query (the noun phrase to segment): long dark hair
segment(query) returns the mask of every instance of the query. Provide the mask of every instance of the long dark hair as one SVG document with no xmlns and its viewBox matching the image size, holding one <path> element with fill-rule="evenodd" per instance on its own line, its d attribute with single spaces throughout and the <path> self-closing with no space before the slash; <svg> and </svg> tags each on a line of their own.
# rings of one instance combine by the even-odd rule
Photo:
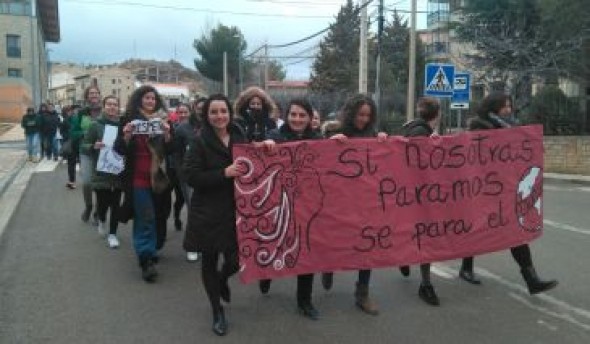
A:
<svg viewBox="0 0 590 344">
<path fill-rule="evenodd" d="M 340 118 L 342 125 L 342 132 L 348 136 L 356 132 L 371 132 L 375 130 L 375 125 L 377 118 L 377 110 L 376 105 L 372 98 L 364 94 L 358 94 L 349 98 L 344 105 L 340 114 L 341 118 Z M 354 122 L 359 110 L 364 105 L 368 105 L 370 108 L 370 121 L 365 128 L 361 129 L 355 128 Z"/>
<path fill-rule="evenodd" d="M 142 103 L 142 99 L 145 94 L 152 92 L 155 94 L 156 104 L 154 111 L 165 110 L 165 106 L 163 101 L 161 97 L 157 91 L 153 86 L 149 85 L 143 85 L 134 91 L 131 96 L 127 104 L 126 111 L 126 115 L 133 115 L 138 113 L 141 108 Z"/>
<path fill-rule="evenodd" d="M 230 124 L 232 123 L 234 116 L 233 110 L 231 104 L 229 100 L 225 95 L 221 94 L 213 94 L 206 99 L 203 105 L 203 111 L 202 115 L 203 119 L 203 125 L 212 128 L 211 124 L 209 122 L 208 115 L 209 109 L 213 101 L 222 101 L 226 104 L 230 118 Z"/>
<path fill-rule="evenodd" d="M 486 97 L 484 99 L 477 110 L 477 114 L 484 117 L 488 116 L 489 113 L 498 114 L 500 110 L 504 107 L 508 100 L 512 106 L 512 100 L 510 96 L 506 94 L 499 92 L 495 92 L 490 94 Z"/>
</svg>

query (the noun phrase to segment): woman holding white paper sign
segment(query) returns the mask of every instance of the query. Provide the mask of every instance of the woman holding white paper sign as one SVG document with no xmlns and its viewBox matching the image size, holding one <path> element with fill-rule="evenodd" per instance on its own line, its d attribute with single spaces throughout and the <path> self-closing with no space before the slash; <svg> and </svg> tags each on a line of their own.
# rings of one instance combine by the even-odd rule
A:
<svg viewBox="0 0 590 344">
<path fill-rule="evenodd" d="M 126 115 L 122 119 L 119 134 L 115 143 L 115 151 L 125 157 L 125 168 L 121 175 L 123 188 L 125 196 L 120 215 L 120 221 L 125 222 L 133 217 L 133 243 L 142 271 L 142 278 L 149 283 L 154 282 L 157 276 L 155 265 L 158 259 L 156 250 L 163 245 L 163 235 L 166 231 L 166 221 L 170 214 L 171 200 L 171 191 L 166 171 L 162 166 L 166 164 L 166 157 L 172 153 L 173 147 L 171 129 L 168 123 L 162 119 L 160 133 L 134 134 L 137 121 L 144 122 L 152 121 L 165 116 L 163 101 L 154 87 L 145 85 L 134 91 L 127 105 Z"/>
<path fill-rule="evenodd" d="M 114 96 L 106 96 L 103 101 L 103 106 L 104 112 L 90 125 L 82 143 L 91 147 L 90 154 L 93 162 L 92 167 L 92 173 L 90 183 L 97 197 L 98 233 L 103 237 L 106 233 L 105 225 L 107 212 L 110 207 L 110 221 L 109 232 L 107 238 L 107 243 L 110 248 L 116 248 L 120 245 L 117 237 L 118 217 L 121 195 L 121 185 L 119 176 L 117 174 L 107 173 L 104 169 L 100 167 L 101 163 L 98 158 L 101 156 L 101 150 L 112 150 L 113 145 L 119 125 L 119 100 Z M 106 136 L 113 137 L 108 141 Z M 115 135 L 109 134 L 114 131 Z"/>
</svg>

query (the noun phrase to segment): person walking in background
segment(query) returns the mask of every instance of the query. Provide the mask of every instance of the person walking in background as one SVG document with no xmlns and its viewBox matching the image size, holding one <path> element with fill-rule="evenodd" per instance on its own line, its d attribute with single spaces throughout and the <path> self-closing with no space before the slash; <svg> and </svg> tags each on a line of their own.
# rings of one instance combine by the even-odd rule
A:
<svg viewBox="0 0 590 344">
<path fill-rule="evenodd" d="M 348 138 L 371 137 L 377 137 L 377 141 L 384 142 L 387 137 L 386 133 L 376 131 L 377 112 L 375 102 L 369 97 L 362 94 L 358 94 L 348 99 L 343 107 L 341 114 L 341 132 L 330 137 L 344 143 Z M 363 311 L 368 314 L 374 315 L 378 315 L 378 309 L 369 297 L 369 285 L 371 274 L 371 269 L 359 270 L 354 294 L 355 300 L 355 304 Z M 333 274 L 329 272 L 322 275 L 322 284 L 327 291 L 332 287 L 333 279 Z"/>
<path fill-rule="evenodd" d="M 80 110 L 76 116 L 71 121 L 70 137 L 79 146 L 92 122 L 101 114 L 101 93 L 97 86 L 88 86 L 84 92 L 84 98 L 86 103 L 86 107 Z M 92 188 L 90 183 L 92 167 L 92 158 L 88 150 L 79 149 L 81 179 L 83 191 L 84 202 L 85 206 L 81 218 L 83 222 L 88 222 L 93 209 L 93 196 Z M 93 224 L 98 226 L 98 219 L 96 210 L 93 215 Z"/>
<path fill-rule="evenodd" d="M 188 211 L 191 207 L 192 188 L 187 184 L 187 178 L 184 174 L 183 168 L 186 152 L 196 137 L 201 127 L 203 118 L 202 113 L 204 103 L 207 98 L 200 98 L 194 102 L 194 111 L 190 115 L 185 117 L 185 113 L 183 108 L 179 108 L 180 122 L 176 128 L 174 137 L 175 147 L 175 163 L 177 164 L 176 171 L 178 175 L 179 185 L 183 195 Z M 197 250 L 196 235 L 193 228 L 187 226 L 183 243 L 183 247 L 186 252 L 186 260 L 193 263 L 199 259 L 199 254 Z"/>
<path fill-rule="evenodd" d="M 28 107 L 26 113 L 23 117 L 21 121 L 21 126 L 24 130 L 26 141 L 27 148 L 28 160 L 34 162 L 39 162 L 39 139 L 41 123 L 41 120 L 38 114 L 36 114 L 34 108 Z"/>
<path fill-rule="evenodd" d="M 57 131 L 60 124 L 60 119 L 56 112 L 52 110 L 51 106 L 47 104 L 42 104 L 40 108 L 41 120 L 41 131 L 43 139 L 43 143 L 45 151 L 44 152 L 47 160 L 51 160 L 53 158 L 54 162 L 58 160 L 58 145 L 56 137 Z"/>
<path fill-rule="evenodd" d="M 510 97 L 502 93 L 492 93 L 483 100 L 477 111 L 477 116 L 471 119 L 469 123 L 469 130 L 490 130 L 514 127 L 512 101 Z M 530 294 L 535 294 L 550 290 L 556 287 L 559 281 L 551 280 L 546 281 L 539 278 L 533 265 L 532 255 L 528 244 L 523 244 L 510 249 L 512 256 L 519 266 L 521 274 L 526 284 Z M 459 274 L 460 278 L 472 284 L 481 284 L 481 282 L 476 276 L 473 269 L 473 256 L 463 258 Z"/>
<path fill-rule="evenodd" d="M 224 95 L 211 95 L 204 103 L 203 111 L 204 122 L 199 136 L 190 147 L 185 160 L 184 171 L 187 182 L 193 189 L 188 221 L 188 226 L 195 234 L 196 249 L 202 253 L 202 280 L 213 311 L 213 322 L 212 331 L 221 337 L 227 333 L 227 323 L 221 301 L 230 302 L 231 295 L 227 279 L 238 271 L 238 261 L 234 190 L 233 179 L 245 173 L 238 164 L 233 163 L 232 146 L 236 143 L 248 142 L 241 127 L 233 123 L 233 114 L 229 100 Z M 219 254 L 225 258 L 220 272 L 218 268 Z"/>
<path fill-rule="evenodd" d="M 435 98 L 424 97 L 420 99 L 417 104 L 417 110 L 418 118 L 405 124 L 402 128 L 405 137 L 428 137 L 434 134 L 435 129 L 439 124 L 441 116 L 440 105 L 439 101 Z M 441 303 L 431 283 L 430 276 L 431 263 L 420 264 L 421 279 L 422 279 L 418 292 L 420 298 L 429 305 L 437 306 Z M 401 274 L 406 277 L 410 275 L 410 266 L 400 266 Z"/>
<path fill-rule="evenodd" d="M 78 112 L 80 109 L 80 105 L 72 105 L 72 106 L 64 108 L 65 115 L 62 132 L 66 133 L 64 141 L 69 141 L 69 152 L 66 152 L 65 157 L 67 161 L 68 182 L 66 183 L 66 187 L 72 190 L 76 188 L 76 166 L 79 161 L 79 151 L 80 139 L 73 136 L 73 132 L 74 122 L 79 122 L 82 118 L 78 116 Z M 76 123 L 79 127 L 80 123 Z"/>
<path fill-rule="evenodd" d="M 164 244 L 158 242 L 159 232 L 166 229 L 166 221 L 170 213 L 170 186 L 165 171 L 161 166 L 166 160 L 166 156 L 172 153 L 173 147 L 171 128 L 165 120 L 165 109 L 163 101 L 154 87 L 148 85 L 144 85 L 134 91 L 128 102 L 125 116 L 121 120 L 120 131 L 114 146 L 116 152 L 125 157 L 125 168 L 121 175 L 122 186 L 124 193 L 124 200 L 119 215 L 119 220 L 124 223 L 133 218 L 133 245 L 142 273 L 142 277 L 145 282 L 154 283 L 158 274 L 155 265 L 158 261 L 157 250 L 159 244 Z M 160 123 L 161 131 L 133 134 L 137 124 L 147 122 Z M 157 227 L 164 225 L 163 229 Z"/>
<path fill-rule="evenodd" d="M 82 144 L 83 148 L 89 150 L 93 162 L 92 167 L 91 185 L 97 196 L 97 211 L 99 223 L 97 227 L 98 232 L 101 236 L 105 236 L 106 232 L 105 224 L 107 212 L 110 208 L 110 224 L 107 239 L 107 243 L 110 248 L 115 248 L 119 247 L 119 241 L 117 237 L 118 218 L 121 196 L 121 183 L 118 175 L 100 171 L 97 171 L 97 164 L 100 152 L 105 146 L 103 139 L 105 131 L 105 127 L 110 126 L 118 129 L 119 125 L 119 100 L 114 96 L 106 96 L 103 101 L 103 105 L 104 113 L 100 115 L 89 127 Z"/>
<path fill-rule="evenodd" d="M 311 126 L 315 133 L 321 134 L 321 127 L 322 125 L 321 118 L 320 114 L 318 110 L 314 109 L 313 112 L 313 116 L 311 124 Z"/>
</svg>

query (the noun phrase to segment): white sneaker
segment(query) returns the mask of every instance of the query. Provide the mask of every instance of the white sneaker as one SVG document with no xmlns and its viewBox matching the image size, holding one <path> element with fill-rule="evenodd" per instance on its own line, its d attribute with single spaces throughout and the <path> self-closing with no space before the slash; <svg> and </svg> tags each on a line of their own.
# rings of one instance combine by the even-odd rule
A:
<svg viewBox="0 0 590 344">
<path fill-rule="evenodd" d="M 197 252 L 187 252 L 186 259 L 190 262 L 194 262 L 198 261 L 199 257 L 199 253 Z"/>
<path fill-rule="evenodd" d="M 99 234 L 99 235 L 104 237 L 106 234 L 105 223 L 100 221 L 98 223 L 97 230 Z"/>
<path fill-rule="evenodd" d="M 118 248 L 120 244 L 118 238 L 113 234 L 109 234 L 107 238 L 108 246 L 111 248 Z"/>
</svg>

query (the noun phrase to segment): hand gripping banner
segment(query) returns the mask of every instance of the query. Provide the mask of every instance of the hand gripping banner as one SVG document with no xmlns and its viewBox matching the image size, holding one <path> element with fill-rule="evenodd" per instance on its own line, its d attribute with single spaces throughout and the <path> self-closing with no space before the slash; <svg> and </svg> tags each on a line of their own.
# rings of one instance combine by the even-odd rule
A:
<svg viewBox="0 0 590 344">
<path fill-rule="evenodd" d="M 343 143 L 335 140 L 301 141 L 278 145 L 273 153 L 247 145 L 235 145 L 234 158 L 249 172 L 235 181 L 237 231 L 242 281 L 247 282 L 263 278 L 270 278 L 316 272 L 385 267 L 441 261 L 501 250 L 529 242 L 542 235 L 542 184 L 543 162 L 542 126 L 530 126 L 507 129 L 470 132 L 452 136 L 416 138 L 391 137 L 385 142 L 378 142 L 374 139 L 350 139 Z"/>
</svg>

